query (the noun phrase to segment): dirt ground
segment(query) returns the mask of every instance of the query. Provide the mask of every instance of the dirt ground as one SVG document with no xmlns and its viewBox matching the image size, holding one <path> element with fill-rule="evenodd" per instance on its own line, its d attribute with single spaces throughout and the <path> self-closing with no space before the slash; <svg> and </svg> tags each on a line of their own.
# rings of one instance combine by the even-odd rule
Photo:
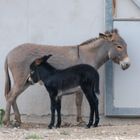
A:
<svg viewBox="0 0 140 140">
<path fill-rule="evenodd" d="M 47 123 L 49 122 L 50 118 L 50 116 L 41 116 L 43 117 L 31 115 L 33 116 L 22 115 L 22 120 L 23 122 L 20 128 L 9 128 L 1 127 L 0 130 L 0 140 L 26 140 L 30 139 L 37 140 L 41 139 L 46 140 L 140 140 L 140 119 L 138 118 L 109 118 L 101 117 L 101 121 L 100 122 L 99 127 L 95 128 L 93 127 L 89 129 L 84 129 L 85 123 L 78 125 L 75 120 L 76 116 L 62 116 L 63 121 L 62 123 L 62 127 L 58 129 L 52 128 L 54 129 L 49 130 L 47 127 Z M 87 122 L 88 118 L 86 117 L 83 119 Z"/>
</svg>

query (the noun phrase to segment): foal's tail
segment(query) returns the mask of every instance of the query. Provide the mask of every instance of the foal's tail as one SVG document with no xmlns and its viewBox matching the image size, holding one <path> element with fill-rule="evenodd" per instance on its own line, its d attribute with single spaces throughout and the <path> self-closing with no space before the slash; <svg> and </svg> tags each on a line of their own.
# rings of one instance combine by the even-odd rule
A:
<svg viewBox="0 0 140 140">
<path fill-rule="evenodd" d="M 4 66 L 5 74 L 5 97 L 6 99 L 11 88 L 11 82 L 9 74 L 8 67 L 7 59 L 6 57 L 5 64 L 5 68 Z"/>
<path fill-rule="evenodd" d="M 99 83 L 99 74 L 97 73 L 94 83 L 94 90 L 95 94 L 100 94 Z"/>
</svg>

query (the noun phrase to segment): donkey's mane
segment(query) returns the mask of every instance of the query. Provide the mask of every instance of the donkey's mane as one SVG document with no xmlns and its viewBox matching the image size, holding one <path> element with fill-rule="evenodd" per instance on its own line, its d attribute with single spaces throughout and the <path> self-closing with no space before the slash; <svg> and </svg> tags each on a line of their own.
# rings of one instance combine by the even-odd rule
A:
<svg viewBox="0 0 140 140">
<path fill-rule="evenodd" d="M 97 38 L 92 38 L 85 41 L 80 44 L 79 45 L 79 46 L 86 45 L 99 39 L 99 37 L 95 37 Z"/>
<path fill-rule="evenodd" d="M 79 46 L 86 45 L 95 41 L 101 38 L 100 36 L 98 37 L 92 38 L 85 41 L 78 45 Z M 118 34 L 118 30 L 117 29 L 113 29 L 110 31 L 107 30 L 107 32 L 106 30 L 104 34 L 109 35 L 110 33 L 110 36 L 113 32 L 114 33 Z"/>
</svg>

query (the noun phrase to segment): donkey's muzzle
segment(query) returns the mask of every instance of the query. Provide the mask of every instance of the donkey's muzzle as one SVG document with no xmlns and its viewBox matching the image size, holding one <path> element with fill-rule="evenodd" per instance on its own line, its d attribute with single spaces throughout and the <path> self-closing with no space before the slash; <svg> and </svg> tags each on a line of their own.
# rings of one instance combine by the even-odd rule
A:
<svg viewBox="0 0 140 140">
<path fill-rule="evenodd" d="M 121 61 L 120 62 L 121 68 L 124 70 L 128 69 L 130 66 L 130 59 L 127 57 L 125 58 Z"/>
</svg>

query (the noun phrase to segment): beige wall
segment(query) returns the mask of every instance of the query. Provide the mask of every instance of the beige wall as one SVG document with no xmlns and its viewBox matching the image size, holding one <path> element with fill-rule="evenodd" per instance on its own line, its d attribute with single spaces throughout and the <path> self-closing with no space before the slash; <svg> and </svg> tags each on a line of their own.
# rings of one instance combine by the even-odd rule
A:
<svg viewBox="0 0 140 140">
<path fill-rule="evenodd" d="M 4 75 L 3 66 L 5 57 L 8 52 L 13 48 L 20 44 L 27 42 L 39 43 L 43 44 L 47 44 L 68 45 L 77 44 L 86 40 L 92 37 L 98 36 L 98 33 L 104 31 L 104 1 L 102 0 L 56 0 L 2 0 L 0 3 L 0 57 L 1 55 L 0 64 L 0 107 L 5 107 L 4 90 Z M 49 99 L 47 94 L 45 88 L 38 85 L 36 85 L 29 88 L 19 97 L 18 101 L 19 109 L 22 114 L 34 114 L 41 115 L 50 113 L 49 103 Z M 75 96 L 69 96 L 63 98 L 62 107 L 62 114 L 76 114 L 75 105 Z M 103 108 L 104 72 L 104 68 L 100 69 L 101 77 L 101 85 L 100 108 L 100 113 L 103 113 Z M 88 115 L 89 109 L 86 101 L 84 101 L 83 107 L 83 111 L 84 115 Z"/>
</svg>

